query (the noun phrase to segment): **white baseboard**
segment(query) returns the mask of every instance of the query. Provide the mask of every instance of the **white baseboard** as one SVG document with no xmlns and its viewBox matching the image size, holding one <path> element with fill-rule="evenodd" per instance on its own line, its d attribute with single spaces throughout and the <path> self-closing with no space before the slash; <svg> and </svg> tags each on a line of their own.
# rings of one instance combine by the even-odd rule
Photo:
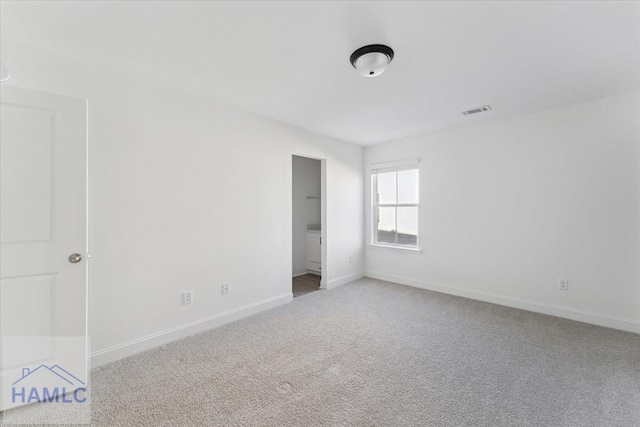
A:
<svg viewBox="0 0 640 427">
<path fill-rule="evenodd" d="M 338 277 L 327 282 L 326 289 L 332 289 L 344 284 L 348 283 L 361 278 L 365 276 L 363 272 L 354 273 Z"/>
<path fill-rule="evenodd" d="M 566 307 L 533 301 L 465 288 L 439 284 L 411 278 L 374 272 L 366 272 L 364 276 L 374 279 L 382 280 L 419 288 L 472 299 L 525 310 L 592 324 L 640 334 L 640 321 L 622 318 Z"/>
<path fill-rule="evenodd" d="M 217 327 L 222 325 L 292 301 L 293 297 L 292 292 L 260 301 L 241 307 L 162 331 L 91 353 L 91 367 L 94 368 L 168 343 L 186 337 Z"/>
</svg>

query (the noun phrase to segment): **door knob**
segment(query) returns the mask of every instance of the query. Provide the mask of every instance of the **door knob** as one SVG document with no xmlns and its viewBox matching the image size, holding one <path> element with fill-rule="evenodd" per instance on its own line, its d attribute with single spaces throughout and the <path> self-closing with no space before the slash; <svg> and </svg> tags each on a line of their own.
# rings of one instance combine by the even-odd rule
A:
<svg viewBox="0 0 640 427">
<path fill-rule="evenodd" d="M 68 259 L 70 263 L 78 263 L 82 260 L 82 256 L 80 254 L 76 253 L 72 254 L 71 254 Z"/>
</svg>

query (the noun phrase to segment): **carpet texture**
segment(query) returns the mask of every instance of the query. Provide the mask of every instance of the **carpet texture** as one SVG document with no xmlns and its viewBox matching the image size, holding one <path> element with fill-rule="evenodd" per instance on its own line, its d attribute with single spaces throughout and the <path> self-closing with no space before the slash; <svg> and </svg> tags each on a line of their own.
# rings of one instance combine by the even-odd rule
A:
<svg viewBox="0 0 640 427">
<path fill-rule="evenodd" d="M 515 426 L 640 426 L 640 339 L 639 335 L 370 279 L 362 279 L 331 291 L 320 291 L 295 299 L 292 303 L 198 335 L 98 368 L 92 372 L 93 424 L 100 426 Z"/>
</svg>

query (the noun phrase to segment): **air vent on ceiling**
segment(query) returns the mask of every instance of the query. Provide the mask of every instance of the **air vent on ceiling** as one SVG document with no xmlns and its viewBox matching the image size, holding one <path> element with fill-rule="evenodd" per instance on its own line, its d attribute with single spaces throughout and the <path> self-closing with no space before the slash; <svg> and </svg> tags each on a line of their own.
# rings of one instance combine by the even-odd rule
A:
<svg viewBox="0 0 640 427">
<path fill-rule="evenodd" d="M 467 110 L 462 112 L 463 115 L 471 115 L 486 112 L 491 110 L 491 108 L 488 104 L 483 106 Z"/>
</svg>

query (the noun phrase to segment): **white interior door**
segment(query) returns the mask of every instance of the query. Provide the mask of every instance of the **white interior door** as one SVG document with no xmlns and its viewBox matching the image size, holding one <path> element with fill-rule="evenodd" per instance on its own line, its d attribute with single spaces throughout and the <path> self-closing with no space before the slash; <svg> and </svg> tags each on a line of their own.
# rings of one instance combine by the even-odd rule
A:
<svg viewBox="0 0 640 427">
<path fill-rule="evenodd" d="M 85 100 L 2 85 L 0 89 L 1 113 L 0 132 L 0 333 L 3 339 L 7 337 L 87 336 L 87 236 L 86 232 L 87 212 L 87 104 Z M 2 370 L 24 366 L 34 362 L 50 360 L 52 348 L 44 344 L 16 352 L 3 351 Z"/>
</svg>

